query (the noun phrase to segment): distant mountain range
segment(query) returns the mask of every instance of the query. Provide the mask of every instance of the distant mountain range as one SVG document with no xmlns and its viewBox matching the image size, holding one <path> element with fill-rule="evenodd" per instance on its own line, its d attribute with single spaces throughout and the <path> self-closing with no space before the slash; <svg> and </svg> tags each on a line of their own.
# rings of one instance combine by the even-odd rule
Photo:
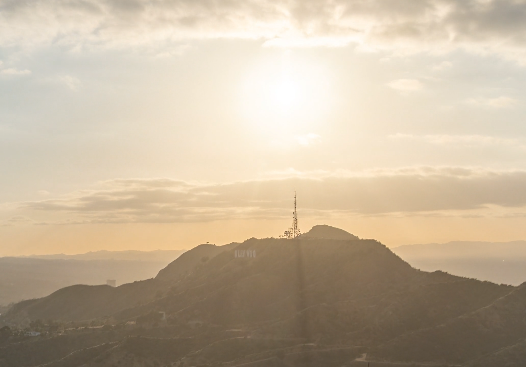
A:
<svg viewBox="0 0 526 367">
<path fill-rule="evenodd" d="M 77 284 L 95 285 L 105 284 L 108 279 L 116 280 L 117 284 L 123 284 L 155 277 L 159 270 L 178 257 L 185 250 L 169 251 L 158 251 L 149 252 L 131 251 L 120 251 L 116 252 L 102 251 L 76 255 L 49 255 L 30 257 L 8 257 L 0 258 L 0 306 L 23 300 L 44 297 L 62 288 Z"/>
<path fill-rule="evenodd" d="M 462 242 L 458 241 L 440 244 L 409 245 L 393 248 L 392 251 L 416 268 L 427 271 L 441 270 L 456 275 L 490 281 L 496 283 L 519 285 L 526 281 L 526 241 L 519 241 L 498 243 L 486 242 Z"/>
<path fill-rule="evenodd" d="M 134 251 L 130 250 L 126 251 L 110 251 L 102 250 L 100 251 L 90 252 L 82 254 L 67 255 L 65 254 L 33 255 L 22 257 L 25 258 L 29 258 L 59 260 L 111 260 L 134 261 L 166 262 L 167 260 L 169 262 L 176 258 L 187 250 L 165 250 L 143 251 Z"/>
</svg>

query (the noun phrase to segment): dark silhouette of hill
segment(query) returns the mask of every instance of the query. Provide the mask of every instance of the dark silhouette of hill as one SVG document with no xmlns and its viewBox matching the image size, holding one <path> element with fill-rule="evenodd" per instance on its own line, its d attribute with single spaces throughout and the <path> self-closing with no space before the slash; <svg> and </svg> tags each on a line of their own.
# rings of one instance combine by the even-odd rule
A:
<svg viewBox="0 0 526 367">
<path fill-rule="evenodd" d="M 12 318 L 16 318 L 18 322 L 34 320 L 41 319 L 45 320 L 50 319 L 62 321 L 89 320 L 104 317 L 108 317 L 121 310 L 154 298 L 160 286 L 152 279 L 151 279 L 123 285 L 115 288 L 106 285 L 96 286 L 77 285 L 64 288 L 57 291 L 46 297 L 38 299 L 23 301 L 13 306 L 8 312 L 6 316 Z"/>
<path fill-rule="evenodd" d="M 156 278 L 160 280 L 176 280 L 192 271 L 196 266 L 213 258 L 223 252 L 231 249 L 239 245 L 237 242 L 222 246 L 218 246 L 211 244 L 202 244 L 183 254 L 177 259 L 160 271 Z"/>
<path fill-rule="evenodd" d="M 156 278 L 115 288 L 78 286 L 63 289 L 47 297 L 17 304 L 0 321 L 12 325 L 26 320 L 51 319 L 67 321 L 94 320 L 122 328 L 127 321 L 137 322 L 132 328 L 134 337 L 122 337 L 111 346 L 101 347 L 100 353 L 90 345 L 57 355 L 53 366 L 67 367 L 77 363 L 87 366 L 170 366 L 224 365 L 229 366 L 338 366 L 349 364 L 362 353 L 377 361 L 420 363 L 470 363 L 526 339 L 526 298 L 524 289 L 455 276 L 439 271 L 430 273 L 415 269 L 376 240 L 361 240 L 343 231 L 324 226 L 293 240 L 270 238 L 249 240 L 224 246 L 202 245 L 185 253 L 160 272 Z"/>
<path fill-rule="evenodd" d="M 240 338 L 230 338 L 212 342 L 197 338 L 170 338 L 130 337 L 119 343 L 109 343 L 75 352 L 58 361 L 40 366 L 43 367 L 75 367 L 79 366 L 92 367 L 125 365 L 126 366 L 170 366 L 177 362 L 182 366 L 210 366 L 215 365 L 234 366 L 310 366 L 337 367 L 359 355 L 359 348 L 344 347 L 321 348 L 311 345 L 307 345 L 288 340 L 279 340 Z"/>
<path fill-rule="evenodd" d="M 300 238 L 305 239 L 311 239 L 315 238 L 320 239 L 347 240 L 358 240 L 359 238 L 353 235 L 348 232 L 341 229 L 326 225 L 316 225 L 308 232 L 300 236 Z"/>
<path fill-rule="evenodd" d="M 476 360 L 469 363 L 469 367 L 493 367 L 497 366 L 514 367 L 520 367 L 524 366 L 526 359 L 526 340 L 522 340 L 514 345 L 505 347 L 495 352 L 484 356 Z"/>
<path fill-rule="evenodd" d="M 526 283 L 487 306 L 453 319 L 441 325 L 402 335 L 379 347 L 374 350 L 375 355 L 389 360 L 464 363 L 483 356 L 491 352 L 516 343 L 520 340 L 526 338 Z"/>
<path fill-rule="evenodd" d="M 392 249 L 392 251 L 416 268 L 427 271 L 443 270 L 456 275 L 512 285 L 519 285 L 526 281 L 526 241 L 518 241 L 501 243 L 483 242 L 463 242 L 459 241 L 442 244 L 408 245 Z"/>
<path fill-rule="evenodd" d="M 96 330 L 98 331 L 85 332 L 69 335 L 62 335 L 51 338 L 37 338 L 37 340 L 30 339 L 24 342 L 13 343 L 11 345 L 0 347 L 0 367 L 12 367 L 35 366 L 59 360 L 76 351 L 106 343 L 116 342 L 126 337 L 126 333 L 121 332 Z"/>
<path fill-rule="evenodd" d="M 117 345 L 116 341 L 113 343 L 106 343 L 97 345 L 92 347 L 81 349 L 75 351 L 63 358 L 58 360 L 40 365 L 42 367 L 74 367 L 83 366 L 93 360 L 100 361 L 100 355 Z"/>
</svg>

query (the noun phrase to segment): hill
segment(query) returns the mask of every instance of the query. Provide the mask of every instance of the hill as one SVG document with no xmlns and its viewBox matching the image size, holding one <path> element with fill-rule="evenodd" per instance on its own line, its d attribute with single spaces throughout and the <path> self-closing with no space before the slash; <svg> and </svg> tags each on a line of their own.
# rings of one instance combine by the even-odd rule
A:
<svg viewBox="0 0 526 367">
<path fill-rule="evenodd" d="M 519 285 L 526 281 L 526 241 L 518 241 L 501 243 L 483 242 L 463 242 L 459 241 L 440 244 L 406 245 L 391 250 L 413 266 L 422 270 L 429 271 L 441 270 L 457 275 L 511 285 Z"/>
<path fill-rule="evenodd" d="M 469 363 L 469 367 L 492 367 L 497 366 L 516 367 L 523 366 L 526 359 L 526 340 L 522 340 L 516 344 L 503 348 L 493 353 L 487 354 L 476 360 Z"/>
<path fill-rule="evenodd" d="M 407 361 L 465 363 L 471 360 L 480 358 L 492 351 L 496 352 L 505 347 L 515 344 L 526 337 L 526 283 L 487 306 L 452 319 L 443 324 L 411 333 L 404 334 L 374 349 L 373 354 L 377 357 L 390 360 Z"/>
<path fill-rule="evenodd" d="M 363 364 L 363 360 L 379 363 L 404 363 L 450 365 L 469 364 L 505 348 L 517 345 L 526 338 L 523 316 L 526 312 L 525 288 L 501 285 L 455 276 L 442 272 L 425 272 L 413 268 L 382 244 L 374 240 L 362 240 L 342 234 L 348 239 L 333 239 L 343 233 L 329 228 L 323 228 L 323 236 L 306 234 L 295 240 L 269 238 L 248 240 L 223 246 L 201 245 L 187 252 L 163 269 L 156 278 L 115 288 L 78 286 L 63 289 L 45 298 L 16 304 L 0 321 L 13 326 L 23 321 L 53 319 L 69 324 L 83 321 L 103 325 L 118 334 L 117 340 L 100 341 L 106 346 L 86 345 L 72 352 L 62 351 L 49 366 L 64 367 L 76 365 L 97 366 L 131 365 L 136 366 L 194 366 L 199 365 L 252 366 L 335 366 Z M 4 346 L 6 354 L 15 348 L 14 344 Z M 366 352 L 366 358 L 352 362 Z M 17 348 L 24 348 L 25 342 L 17 343 Z"/>
<path fill-rule="evenodd" d="M 299 237 L 302 239 L 322 239 L 345 240 L 358 240 L 359 238 L 355 236 L 348 232 L 341 229 L 326 225 L 315 225 L 311 230 L 304 234 Z"/>
</svg>

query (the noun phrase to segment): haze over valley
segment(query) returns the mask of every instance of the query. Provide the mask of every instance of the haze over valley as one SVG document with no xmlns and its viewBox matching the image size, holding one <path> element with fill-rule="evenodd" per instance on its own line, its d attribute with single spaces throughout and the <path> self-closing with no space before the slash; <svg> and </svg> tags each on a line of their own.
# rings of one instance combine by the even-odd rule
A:
<svg viewBox="0 0 526 367">
<path fill-rule="evenodd" d="M 426 271 L 442 270 L 455 275 L 489 281 L 498 284 L 502 283 L 518 286 L 526 281 L 526 241 L 519 241 L 499 243 L 458 241 L 441 244 L 408 245 L 392 248 L 393 252 L 416 268 Z"/>
<path fill-rule="evenodd" d="M 134 251 L 110 252 L 106 251 L 75 255 L 51 255 L 17 258 L 12 257 L 0 258 L 0 306 L 6 306 L 12 303 L 24 300 L 43 297 L 67 286 L 78 284 L 95 285 L 106 284 L 107 280 L 115 280 L 118 285 L 155 277 L 160 270 L 180 255 L 184 251 L 166 251 L 144 252 Z"/>
</svg>

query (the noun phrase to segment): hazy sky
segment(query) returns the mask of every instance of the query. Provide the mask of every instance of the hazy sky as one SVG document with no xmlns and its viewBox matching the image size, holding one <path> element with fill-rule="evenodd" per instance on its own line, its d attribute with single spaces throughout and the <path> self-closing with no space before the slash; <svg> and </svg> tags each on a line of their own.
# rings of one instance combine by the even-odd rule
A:
<svg viewBox="0 0 526 367">
<path fill-rule="evenodd" d="M 485 240 L 500 241 L 526 239 L 526 1 L 520 0 L 222 0 L 0 0 L 0 256 L 56 252 L 75 253 L 89 250 L 187 248 L 203 242 L 221 243 L 253 237 L 279 236 L 289 225 L 294 190 L 298 191 L 300 226 L 305 231 L 315 224 L 332 224 L 365 238 L 376 238 L 389 246 L 455 240 Z"/>
</svg>

